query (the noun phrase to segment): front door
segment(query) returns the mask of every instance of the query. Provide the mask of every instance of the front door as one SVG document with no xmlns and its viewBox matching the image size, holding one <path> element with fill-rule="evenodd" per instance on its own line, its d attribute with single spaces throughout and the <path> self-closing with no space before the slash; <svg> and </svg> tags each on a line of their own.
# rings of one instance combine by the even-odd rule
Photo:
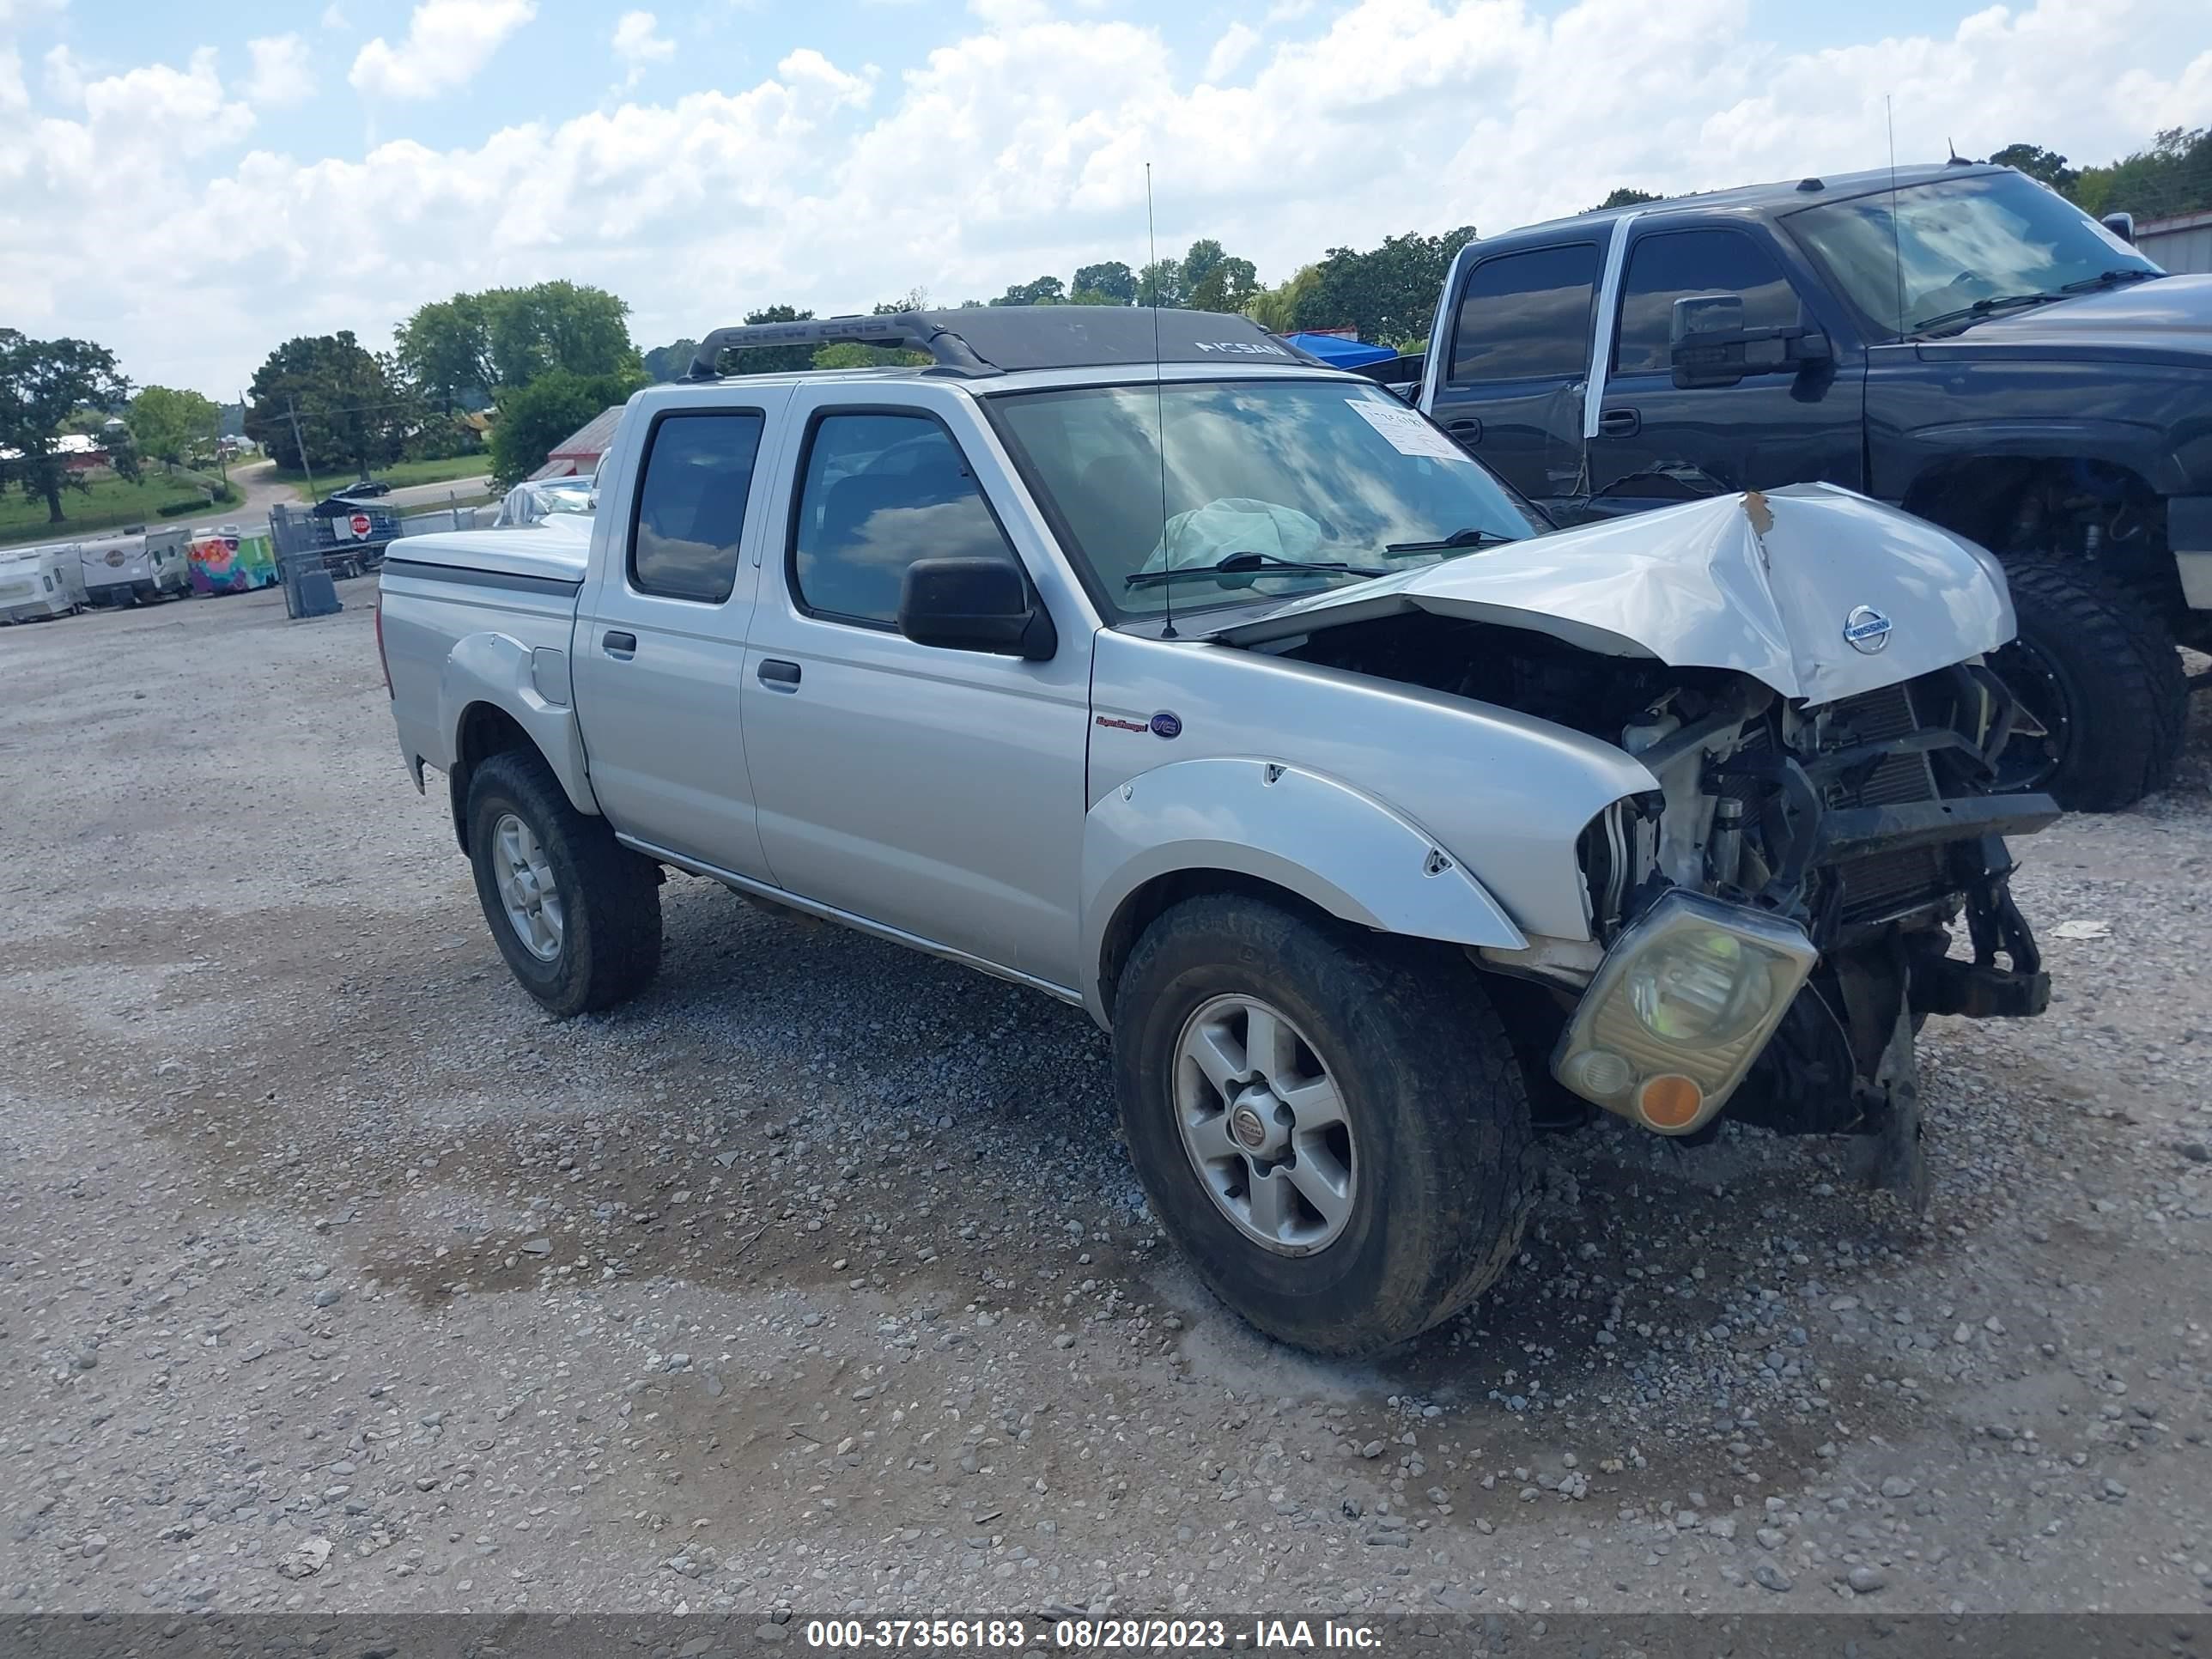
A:
<svg viewBox="0 0 2212 1659">
<path fill-rule="evenodd" d="M 1475 263 L 1463 278 L 1452 334 L 1431 413 L 1456 441 L 1525 495 L 1547 507 L 1588 493 L 1582 480 L 1583 400 L 1591 353 L 1593 306 L 1601 257 L 1597 240 L 1581 240 L 1497 252 Z"/>
<path fill-rule="evenodd" d="M 916 644 L 896 630 L 903 572 L 917 558 L 967 556 L 1020 560 L 963 447 L 984 435 L 966 400 L 854 407 L 848 386 L 801 389 L 790 419 L 806 429 L 789 477 L 796 507 L 778 515 L 778 538 L 769 543 L 744 684 L 744 720 L 763 851 L 776 884 L 793 893 L 1060 988 L 1077 987 L 1076 945 L 1088 711 L 1089 632 L 1075 617 L 1058 615 L 1060 652 L 1050 662 Z"/>
<path fill-rule="evenodd" d="M 658 414 L 646 434 L 632 491 L 599 501 L 607 544 L 580 608 L 571 653 L 576 703 L 593 791 L 616 829 L 651 846 L 759 880 L 767 878 L 748 778 L 740 702 L 746 629 L 753 611 L 756 567 L 741 551 L 765 532 L 763 489 L 754 487 L 763 435 L 790 388 L 780 387 L 716 404 L 680 404 Z"/>
<path fill-rule="evenodd" d="M 1632 510 L 1697 495 L 1819 481 L 1863 489 L 1863 370 L 1855 347 L 1832 325 L 1826 330 L 1837 356 L 1790 371 L 1753 372 L 1733 386 L 1674 386 L 1670 356 L 1673 303 L 1689 295 L 1723 293 L 1741 295 L 1747 329 L 1823 324 L 1807 310 L 1773 252 L 1745 229 L 1715 227 L 1640 234 L 1628 250 L 1608 375 L 1589 447 L 1590 483 L 1601 512 Z"/>
</svg>

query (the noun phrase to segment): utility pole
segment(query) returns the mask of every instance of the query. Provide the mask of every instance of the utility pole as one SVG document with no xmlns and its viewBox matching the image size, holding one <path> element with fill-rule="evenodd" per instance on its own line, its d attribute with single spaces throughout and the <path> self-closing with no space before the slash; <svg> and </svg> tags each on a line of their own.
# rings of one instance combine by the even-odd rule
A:
<svg viewBox="0 0 2212 1659">
<path fill-rule="evenodd" d="M 316 488 L 302 438 L 293 398 L 287 397 L 287 411 L 301 463 L 301 469 L 306 477 L 311 495 L 316 492 Z"/>
</svg>

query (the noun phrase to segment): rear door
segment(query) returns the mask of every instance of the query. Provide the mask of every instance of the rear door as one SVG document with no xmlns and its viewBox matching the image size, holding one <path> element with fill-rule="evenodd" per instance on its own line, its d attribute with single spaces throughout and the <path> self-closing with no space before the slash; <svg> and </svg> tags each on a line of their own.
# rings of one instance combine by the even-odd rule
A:
<svg viewBox="0 0 2212 1659">
<path fill-rule="evenodd" d="M 739 702 L 746 633 L 753 606 L 756 568 L 743 551 L 765 532 L 763 442 L 792 395 L 788 386 L 744 390 L 718 388 L 718 399 L 660 406 L 639 439 L 637 464 L 613 469 L 622 483 L 599 501 L 604 542 L 581 603 L 572 650 L 574 691 L 594 792 L 615 829 L 654 848 L 757 879 L 767 879 L 748 775 Z"/>
<path fill-rule="evenodd" d="M 1588 492 L 1582 482 L 1583 398 L 1591 354 L 1594 305 L 1601 265 L 1602 246 L 1594 232 L 1517 246 L 1479 257 L 1463 274 L 1431 413 L 1464 447 L 1529 497 L 1547 507 Z"/>
<path fill-rule="evenodd" d="M 1814 309 L 1765 236 L 1735 225 L 1669 228 L 1637 227 L 1626 253 L 1607 374 L 1589 447 L 1590 483 L 1605 511 L 1636 510 L 1698 494 L 1772 488 L 1792 483 L 1821 481 L 1863 489 L 1863 360 L 1841 318 L 1828 319 Z M 1731 293 L 1742 297 L 1747 329 L 1814 325 L 1828 335 L 1833 360 L 1789 370 L 1753 371 L 1732 386 L 1674 386 L 1670 356 L 1673 306 L 1681 297 Z"/>
</svg>

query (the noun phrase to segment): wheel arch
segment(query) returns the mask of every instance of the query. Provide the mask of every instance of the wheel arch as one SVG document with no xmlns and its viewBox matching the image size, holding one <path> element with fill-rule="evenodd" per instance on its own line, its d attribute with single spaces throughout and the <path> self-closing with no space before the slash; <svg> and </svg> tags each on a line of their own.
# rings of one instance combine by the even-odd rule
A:
<svg viewBox="0 0 2212 1659">
<path fill-rule="evenodd" d="M 441 729 L 448 735 L 447 776 L 456 831 L 466 852 L 465 808 L 471 773 L 490 755 L 514 748 L 526 748 L 542 757 L 577 811 L 597 817 L 600 811 L 590 786 L 586 755 L 566 683 L 565 667 L 553 690 L 561 701 L 549 699 L 538 684 L 534 653 L 511 636 L 483 632 L 464 637 L 449 651 L 440 677 Z"/>
<path fill-rule="evenodd" d="M 1115 986 L 1129 952 L 1151 921 L 1179 900 L 1208 891 L 1245 892 L 1396 937 L 1522 949 L 1527 939 L 1498 900 L 1425 830 L 1362 792 L 1316 773 L 1257 759 L 1212 758 L 1170 764 L 1120 785 L 1092 808 L 1085 822 L 1081 964 L 1085 1006 L 1101 1024 L 1110 1023 Z"/>
</svg>

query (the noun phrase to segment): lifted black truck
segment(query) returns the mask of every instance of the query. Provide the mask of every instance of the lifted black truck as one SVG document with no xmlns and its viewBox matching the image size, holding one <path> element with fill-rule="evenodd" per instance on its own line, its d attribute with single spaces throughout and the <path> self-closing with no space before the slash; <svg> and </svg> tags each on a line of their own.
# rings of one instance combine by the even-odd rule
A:
<svg viewBox="0 0 2212 1659">
<path fill-rule="evenodd" d="M 2075 810 L 2119 809 L 2169 781 L 2180 744 L 2188 689 L 2175 644 L 2212 649 L 2212 277 L 2169 276 L 2064 198 L 2010 168 L 1956 163 L 1754 186 L 1584 215 L 1472 242 L 1458 255 L 1443 293 L 1418 395 L 1420 407 L 1563 525 L 1731 491 L 1826 480 L 1901 507 L 1993 550 L 2008 567 L 2021 635 L 1993 664 L 2024 706 L 2002 766 L 2008 787 L 2045 790 Z"/>
</svg>

